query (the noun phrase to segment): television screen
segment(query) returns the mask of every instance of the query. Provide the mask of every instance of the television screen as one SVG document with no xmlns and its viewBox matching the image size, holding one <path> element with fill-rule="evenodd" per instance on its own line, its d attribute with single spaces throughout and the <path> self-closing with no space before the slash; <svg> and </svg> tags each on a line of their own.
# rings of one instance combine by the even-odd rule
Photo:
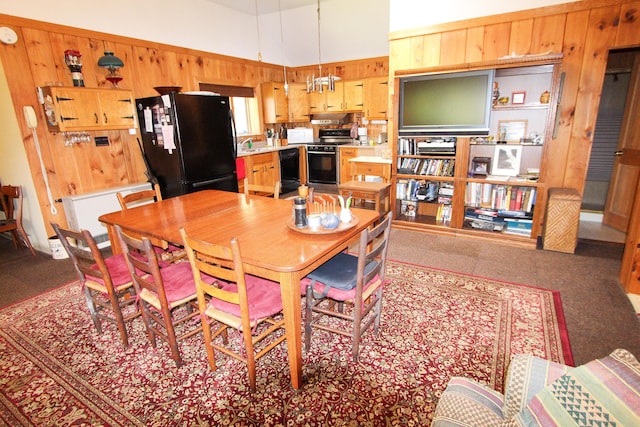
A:
<svg viewBox="0 0 640 427">
<path fill-rule="evenodd" d="M 405 77 L 400 79 L 399 114 L 399 135 L 404 136 L 459 135 L 488 135 L 493 79 L 493 70 L 482 70 L 478 71 Z"/>
</svg>

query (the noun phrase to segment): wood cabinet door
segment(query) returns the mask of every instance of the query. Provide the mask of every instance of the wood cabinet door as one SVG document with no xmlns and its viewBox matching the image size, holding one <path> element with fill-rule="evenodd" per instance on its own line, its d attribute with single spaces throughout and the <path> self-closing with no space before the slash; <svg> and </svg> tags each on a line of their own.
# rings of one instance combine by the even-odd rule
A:
<svg viewBox="0 0 640 427">
<path fill-rule="evenodd" d="M 389 99 L 388 90 L 388 77 L 372 77 L 363 80 L 363 110 L 364 116 L 368 119 L 386 119 Z"/>
<path fill-rule="evenodd" d="M 363 107 L 363 80 L 357 80 L 355 81 L 344 81 L 343 85 L 344 93 L 344 111 L 362 111 Z"/>
<path fill-rule="evenodd" d="M 275 185 L 276 180 L 279 179 L 279 167 L 277 167 L 274 158 L 274 154 L 277 155 L 277 152 L 272 152 L 268 153 L 256 154 L 247 157 L 249 161 L 249 167 L 246 169 L 249 171 L 248 178 L 250 183 L 253 184 L 271 186 Z"/>
<path fill-rule="evenodd" d="M 289 104 L 290 122 L 306 122 L 310 121 L 309 102 L 309 95 L 306 90 L 306 83 L 293 83 L 289 85 Z"/>
<path fill-rule="evenodd" d="M 341 81 L 337 81 L 335 84 L 335 91 L 331 92 L 325 87 L 324 91 L 326 98 L 325 107 L 326 105 L 325 112 L 338 112 L 344 110 L 344 83 Z"/>
<path fill-rule="evenodd" d="M 288 104 L 288 100 L 284 90 L 284 84 L 275 82 L 267 82 L 261 84 L 261 90 L 263 107 L 264 121 L 266 123 L 285 123 L 289 120 Z"/>
<path fill-rule="evenodd" d="M 98 96 L 100 108 L 100 119 L 104 128 L 114 128 L 119 129 L 135 127 L 134 110 L 134 103 L 132 95 L 129 91 L 112 90 L 98 91 Z"/>
<path fill-rule="evenodd" d="M 56 109 L 59 131 L 84 130 L 93 130 L 100 129 L 102 124 L 100 119 L 98 98 L 95 91 L 89 90 L 82 88 L 51 88 L 51 95 Z"/>
<path fill-rule="evenodd" d="M 340 176 L 340 184 L 351 180 L 352 178 L 351 165 L 349 160 L 358 156 L 358 152 L 357 148 L 340 148 L 339 150 L 340 160 L 339 158 Z"/>
</svg>

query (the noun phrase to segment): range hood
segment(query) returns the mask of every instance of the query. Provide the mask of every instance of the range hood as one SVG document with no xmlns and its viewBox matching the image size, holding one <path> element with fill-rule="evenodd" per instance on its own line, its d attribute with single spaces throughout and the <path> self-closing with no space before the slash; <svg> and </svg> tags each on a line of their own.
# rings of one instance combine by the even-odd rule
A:
<svg viewBox="0 0 640 427">
<path fill-rule="evenodd" d="M 342 124 L 346 123 L 348 113 L 324 113 L 320 114 L 311 114 L 311 124 L 318 125 L 335 125 Z"/>
</svg>

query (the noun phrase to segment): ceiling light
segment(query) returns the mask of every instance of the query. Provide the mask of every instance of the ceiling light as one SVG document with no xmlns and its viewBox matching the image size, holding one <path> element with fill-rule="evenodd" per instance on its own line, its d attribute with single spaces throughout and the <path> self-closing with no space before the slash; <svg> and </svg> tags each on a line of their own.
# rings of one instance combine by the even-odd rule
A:
<svg viewBox="0 0 640 427">
<path fill-rule="evenodd" d="M 335 91 L 335 81 L 340 79 L 339 77 L 329 74 L 326 76 L 322 75 L 321 55 L 320 18 L 320 0 L 317 0 L 318 39 L 318 77 L 316 77 L 314 72 L 311 77 L 307 76 L 307 93 L 314 92 L 323 93 L 325 85 L 330 92 Z"/>
</svg>

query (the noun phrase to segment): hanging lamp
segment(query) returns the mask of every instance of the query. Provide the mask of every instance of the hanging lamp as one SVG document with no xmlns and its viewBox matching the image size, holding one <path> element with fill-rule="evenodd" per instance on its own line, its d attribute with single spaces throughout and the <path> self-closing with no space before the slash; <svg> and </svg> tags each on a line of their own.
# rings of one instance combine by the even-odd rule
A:
<svg viewBox="0 0 640 427">
<path fill-rule="evenodd" d="M 329 73 L 326 77 L 322 75 L 321 47 L 320 24 L 320 0 L 317 0 L 317 14 L 318 48 L 318 77 L 316 77 L 314 72 L 311 77 L 307 76 L 307 92 L 310 93 L 312 92 L 323 93 L 325 85 L 330 92 L 335 92 L 335 81 L 340 80 L 340 78 Z"/>
</svg>

